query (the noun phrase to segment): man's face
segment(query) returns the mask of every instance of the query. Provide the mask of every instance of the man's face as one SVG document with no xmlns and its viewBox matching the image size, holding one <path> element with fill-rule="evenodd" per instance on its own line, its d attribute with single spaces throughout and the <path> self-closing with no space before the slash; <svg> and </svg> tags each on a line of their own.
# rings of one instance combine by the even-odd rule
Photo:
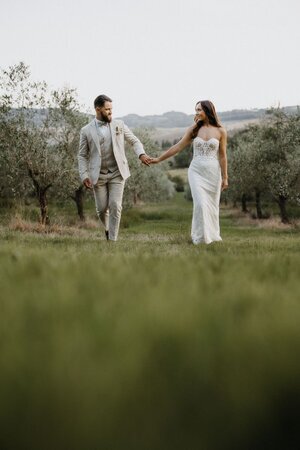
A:
<svg viewBox="0 0 300 450">
<path fill-rule="evenodd" d="M 108 123 L 111 122 L 112 118 L 112 102 L 106 101 L 102 107 L 96 107 L 96 115 L 97 119 L 101 120 Z"/>
</svg>

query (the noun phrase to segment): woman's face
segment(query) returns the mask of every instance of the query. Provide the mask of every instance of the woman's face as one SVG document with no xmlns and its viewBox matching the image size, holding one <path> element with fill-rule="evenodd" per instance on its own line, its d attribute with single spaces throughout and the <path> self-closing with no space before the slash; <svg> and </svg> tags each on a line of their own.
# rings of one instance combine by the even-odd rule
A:
<svg viewBox="0 0 300 450">
<path fill-rule="evenodd" d="M 197 120 L 204 120 L 206 117 L 206 115 L 203 109 L 202 108 L 201 103 L 198 103 L 196 106 L 195 110 L 196 112 L 196 116 Z"/>
</svg>

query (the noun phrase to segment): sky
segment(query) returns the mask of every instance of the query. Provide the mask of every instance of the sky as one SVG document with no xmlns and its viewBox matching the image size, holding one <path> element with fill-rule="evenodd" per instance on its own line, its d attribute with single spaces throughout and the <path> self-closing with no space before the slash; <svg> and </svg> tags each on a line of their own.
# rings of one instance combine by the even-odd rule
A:
<svg viewBox="0 0 300 450">
<path fill-rule="evenodd" d="M 118 117 L 132 113 L 141 115 L 160 114 L 171 110 L 193 114 L 196 101 L 209 99 L 214 103 L 217 111 L 299 105 L 300 101 L 299 81 L 300 77 L 300 0 L 294 0 L 78 0 L 0 0 L 0 67 L 4 68 L 22 61 L 29 65 L 34 80 L 45 81 L 54 89 L 67 86 L 76 88 L 80 102 L 85 110 L 93 113 L 93 100 L 100 94 L 105 94 L 113 99 L 114 116 Z"/>
</svg>

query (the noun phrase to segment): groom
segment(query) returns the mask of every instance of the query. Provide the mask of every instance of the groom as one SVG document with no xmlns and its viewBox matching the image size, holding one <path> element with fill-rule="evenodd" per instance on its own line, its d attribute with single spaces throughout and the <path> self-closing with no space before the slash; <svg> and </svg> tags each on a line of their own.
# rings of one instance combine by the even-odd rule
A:
<svg viewBox="0 0 300 450">
<path fill-rule="evenodd" d="M 125 153 L 124 146 L 124 139 L 132 145 L 135 152 L 143 164 L 150 165 L 151 158 L 145 154 L 142 143 L 139 140 L 121 120 L 112 120 L 112 100 L 105 95 L 99 95 L 94 102 L 96 117 L 87 125 L 81 129 L 78 157 L 79 169 L 79 173 L 84 186 L 89 189 L 93 189 L 97 214 L 105 228 L 106 240 L 117 241 L 121 215 L 123 194 L 125 181 L 130 175 L 128 164 Z"/>
</svg>

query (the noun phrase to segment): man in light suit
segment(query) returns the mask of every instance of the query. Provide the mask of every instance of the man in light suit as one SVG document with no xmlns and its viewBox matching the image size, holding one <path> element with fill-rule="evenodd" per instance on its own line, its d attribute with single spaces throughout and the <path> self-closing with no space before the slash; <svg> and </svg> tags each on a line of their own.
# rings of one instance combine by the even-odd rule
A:
<svg viewBox="0 0 300 450">
<path fill-rule="evenodd" d="M 79 173 L 82 181 L 86 188 L 93 189 L 97 214 L 104 226 L 105 230 L 106 239 L 113 241 L 117 240 L 121 216 L 123 194 L 125 181 L 130 175 L 128 164 L 125 153 L 124 144 L 125 140 L 131 144 L 136 154 L 144 165 L 150 165 L 151 158 L 145 154 L 142 143 L 139 140 L 121 120 L 112 120 L 112 100 L 105 95 L 99 95 L 94 102 L 96 117 L 87 125 L 81 129 L 78 157 L 79 169 Z"/>
</svg>

